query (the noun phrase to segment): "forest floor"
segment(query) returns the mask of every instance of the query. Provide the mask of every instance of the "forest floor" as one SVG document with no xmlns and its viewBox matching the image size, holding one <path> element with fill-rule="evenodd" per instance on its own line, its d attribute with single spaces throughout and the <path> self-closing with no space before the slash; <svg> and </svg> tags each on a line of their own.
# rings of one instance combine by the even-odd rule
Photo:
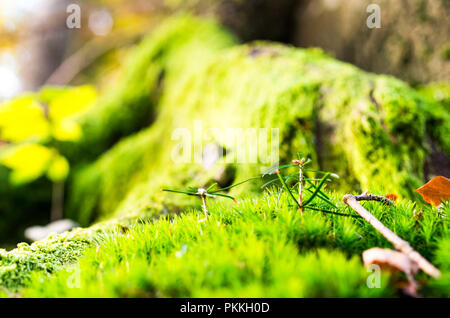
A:
<svg viewBox="0 0 450 318">
<path fill-rule="evenodd" d="M 376 284 L 370 283 L 373 272 L 364 267 L 360 255 L 366 249 L 372 247 L 391 247 L 390 243 L 362 218 L 334 215 L 307 209 L 302 217 L 296 206 L 291 205 L 286 193 L 279 193 L 273 188 L 260 196 L 239 200 L 238 204 L 229 201 L 209 200 L 208 207 L 211 216 L 208 222 L 199 222 L 203 217 L 202 209 L 191 209 L 176 215 L 164 216 L 154 221 L 139 223 L 112 231 L 99 232 L 92 243 L 81 248 L 83 255 L 74 266 L 61 268 L 50 275 L 47 271 L 33 270 L 26 279 L 28 287 L 10 295 L 30 297 L 387 297 L 403 295 L 399 286 L 405 281 L 404 274 L 391 274 L 383 271 Z M 435 208 L 427 208 L 418 216 L 414 203 L 403 199 L 394 206 L 387 206 L 379 202 L 367 202 L 364 207 L 401 237 L 411 243 L 412 247 L 440 268 L 443 274 L 439 280 L 433 279 L 421 272 L 416 278 L 420 285 L 419 294 L 423 296 L 448 296 L 450 291 L 450 259 L 448 253 L 450 245 L 450 233 L 447 219 Z M 341 210 L 345 208 L 341 194 L 331 193 L 332 200 Z M 315 199 L 313 206 L 320 208 L 325 204 Z M 448 213 L 450 207 L 446 206 L 443 213 Z M 348 214 L 357 215 L 350 208 Z"/>
</svg>

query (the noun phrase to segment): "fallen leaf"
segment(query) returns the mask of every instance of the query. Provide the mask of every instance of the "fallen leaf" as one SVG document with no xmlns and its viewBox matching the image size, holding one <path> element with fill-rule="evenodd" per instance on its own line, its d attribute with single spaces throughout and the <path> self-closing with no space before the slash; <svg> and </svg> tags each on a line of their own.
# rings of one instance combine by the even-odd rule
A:
<svg viewBox="0 0 450 318">
<path fill-rule="evenodd" d="M 414 275 L 419 270 L 418 264 L 413 261 L 405 254 L 401 252 L 389 249 L 376 248 L 372 248 L 363 252 L 362 255 L 363 261 L 365 266 L 368 266 L 372 264 L 377 264 L 384 269 L 388 269 L 393 272 L 398 271 L 402 271 L 409 275 Z"/>
<path fill-rule="evenodd" d="M 392 200 L 390 201 L 396 202 L 398 200 L 398 196 L 397 195 L 393 193 L 390 193 L 386 195 L 386 198 Z"/>
<path fill-rule="evenodd" d="M 414 191 L 422 195 L 423 199 L 428 203 L 432 205 L 438 206 L 443 202 L 441 201 L 446 201 L 450 199 L 450 180 L 445 177 L 441 176 L 437 176 L 431 180 L 421 187 Z"/>
<path fill-rule="evenodd" d="M 404 272 L 407 278 L 407 281 L 398 282 L 398 287 L 400 287 L 404 293 L 411 297 L 421 297 L 417 292 L 419 286 L 414 279 L 414 275 L 418 272 L 419 267 L 417 263 L 412 260 L 409 256 L 401 252 L 389 249 L 376 248 L 372 248 L 363 252 L 362 256 L 365 267 L 375 263 L 380 266 L 380 268 L 388 270 L 392 272 L 396 272 L 400 271 Z"/>
</svg>

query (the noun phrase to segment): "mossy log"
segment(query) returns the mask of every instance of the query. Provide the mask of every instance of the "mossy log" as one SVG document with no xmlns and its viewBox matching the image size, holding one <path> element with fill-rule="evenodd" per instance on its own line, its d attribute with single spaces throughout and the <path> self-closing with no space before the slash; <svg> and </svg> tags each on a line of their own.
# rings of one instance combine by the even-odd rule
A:
<svg viewBox="0 0 450 318">
<path fill-rule="evenodd" d="M 426 98 L 403 82 L 390 76 L 367 73 L 351 65 L 335 60 L 317 49 L 299 49 L 268 42 L 256 42 L 222 50 L 216 54 L 212 60 L 192 66 L 189 51 L 181 50 L 177 64 L 185 67 L 169 68 L 165 76 L 174 79 L 165 83 L 157 108 L 157 119 L 150 127 L 137 134 L 123 140 L 94 163 L 74 175 L 70 193 L 69 209 L 72 216 L 83 215 L 81 223 L 91 221 L 100 215 L 110 215 L 117 209 L 123 213 L 150 199 L 160 200 L 162 196 L 157 190 L 163 185 L 178 186 L 196 185 L 214 180 L 217 170 L 206 171 L 194 158 L 187 164 L 174 163 L 171 156 L 178 143 L 171 135 L 178 128 L 185 128 L 192 133 L 195 121 L 201 121 L 204 130 L 211 128 L 278 128 L 280 145 L 279 153 L 281 162 L 290 161 L 298 151 L 314 159 L 320 168 L 333 171 L 341 175 L 340 189 L 377 191 L 383 194 L 393 192 L 405 197 L 413 197 L 412 190 L 423 184 L 425 168 L 432 152 L 437 150 L 447 158 L 450 152 L 449 135 L 450 115 L 443 105 Z M 262 162 L 243 166 L 235 161 L 229 164 L 235 181 L 260 174 Z M 233 137 L 218 134 L 215 141 L 224 149 L 232 150 L 227 156 L 234 156 L 236 151 Z"/>
</svg>

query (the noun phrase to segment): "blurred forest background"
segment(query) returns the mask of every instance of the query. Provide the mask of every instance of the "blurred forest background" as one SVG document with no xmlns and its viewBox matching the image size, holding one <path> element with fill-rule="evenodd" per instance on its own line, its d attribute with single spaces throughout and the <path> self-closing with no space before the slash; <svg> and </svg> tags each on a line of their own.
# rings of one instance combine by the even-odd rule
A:
<svg viewBox="0 0 450 318">
<path fill-rule="evenodd" d="M 330 55 L 371 72 L 393 75 L 415 86 L 432 82 L 449 81 L 450 75 L 450 0 L 381 0 L 375 1 L 361 0 L 162 0 L 0 0 L 0 101 L 6 100 L 24 92 L 37 91 L 44 85 L 91 85 L 93 89 L 85 88 L 81 93 L 87 104 L 105 89 L 121 79 L 121 68 L 128 53 L 135 48 L 142 38 L 154 29 L 167 17 L 179 12 L 189 12 L 199 16 L 214 17 L 235 34 L 241 42 L 260 40 L 278 41 L 300 47 L 320 47 Z M 368 14 L 365 9 L 371 3 L 377 3 L 381 9 L 381 28 L 374 32 L 365 25 Z M 8 230 L 20 234 L 28 226 L 42 223 L 43 215 L 51 209 L 48 205 L 38 207 L 31 199 L 29 204 L 45 212 L 32 215 L 18 228 Z M 70 29 L 65 25 L 68 17 L 67 7 L 74 3 L 81 7 L 81 28 Z M 59 175 L 64 175 L 65 159 L 58 157 L 54 168 L 49 174 L 57 180 Z M 16 236 L 11 235 L 11 241 L 6 244 L 17 242 Z M 70 93 L 64 97 L 66 104 L 71 98 Z M 55 92 L 48 91 L 46 96 L 55 96 Z M 0 140 L 0 147 L 8 143 L 4 140 Z M 52 120 L 64 120 L 63 115 Z M 57 188 L 52 193 L 65 191 Z"/>
<path fill-rule="evenodd" d="M 339 59 L 356 65 L 367 71 L 391 74 L 413 84 L 450 79 L 450 21 L 450 2 L 446 0 L 402 0 L 398 1 L 382 0 L 377 1 L 357 0 L 190 0 L 85 0 L 81 1 L 59 0 L 1 0 L 0 8 L 0 98 L 11 97 L 21 91 L 34 90 L 45 84 L 66 84 L 95 83 L 100 89 L 120 75 L 115 72 L 127 51 L 164 18 L 178 11 L 190 11 L 199 15 L 216 17 L 244 42 L 261 39 L 279 41 L 302 47 L 318 46 Z M 366 27 L 366 8 L 371 3 L 378 3 L 382 11 L 382 28 L 375 33 Z M 76 2 L 81 8 L 81 29 L 70 29 L 66 28 L 67 6 Z"/>
</svg>

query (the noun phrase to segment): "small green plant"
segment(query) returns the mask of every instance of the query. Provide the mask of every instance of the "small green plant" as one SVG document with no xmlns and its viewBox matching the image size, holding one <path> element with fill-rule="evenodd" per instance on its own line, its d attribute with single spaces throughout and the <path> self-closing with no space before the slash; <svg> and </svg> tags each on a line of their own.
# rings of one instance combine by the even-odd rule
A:
<svg viewBox="0 0 450 318">
<path fill-rule="evenodd" d="M 332 181 L 332 178 L 338 178 L 340 177 L 336 174 L 319 170 L 307 169 L 304 167 L 312 162 L 312 160 L 302 157 L 300 153 L 297 153 L 297 159 L 292 160 L 292 163 L 276 167 L 271 169 L 262 176 L 276 173 L 277 177 L 269 181 L 262 186 L 263 188 L 277 181 L 281 182 L 282 190 L 286 191 L 299 208 L 301 214 L 303 215 L 304 209 L 308 209 L 320 211 L 324 213 L 330 213 L 344 216 L 359 217 L 358 215 L 346 214 L 339 212 L 337 207 L 331 200 L 322 190 L 326 182 Z M 316 197 L 334 209 L 331 210 L 320 208 L 311 204 Z M 298 167 L 298 173 L 290 174 L 286 176 L 282 175 L 281 170 L 286 169 L 291 167 Z M 309 178 L 307 173 L 314 173 L 323 175 L 321 179 L 315 178 Z M 298 184 L 298 197 L 296 199 L 292 191 Z M 304 190 L 310 192 L 311 196 L 308 199 L 304 200 Z M 292 188 L 287 185 L 291 180 L 295 181 Z M 315 182 L 319 182 L 316 185 Z"/>
<path fill-rule="evenodd" d="M 298 193 L 299 191 L 298 202 L 298 206 L 299 204 L 301 214 L 303 215 L 303 181 L 304 183 L 303 176 L 303 170 L 304 166 L 310 162 L 310 160 L 308 161 L 304 158 L 300 159 L 298 159 L 292 160 L 292 162 L 293 164 L 298 166 L 299 168 L 299 183 L 298 181 L 299 188 Z M 298 156 L 299 157 L 300 157 L 299 153 Z"/>
<path fill-rule="evenodd" d="M 209 219 L 207 207 L 206 202 L 206 198 L 209 197 L 213 198 L 216 197 L 222 197 L 230 199 L 237 203 L 237 200 L 232 196 L 225 194 L 219 192 L 227 191 L 246 182 L 256 178 L 250 178 L 245 180 L 227 187 L 217 189 L 217 183 L 213 184 L 207 188 L 203 188 L 189 187 L 185 190 L 162 189 L 162 191 L 183 194 L 191 196 L 196 196 L 201 198 L 202 202 L 202 208 L 205 215 L 205 218 L 199 221 L 200 222 L 208 221 Z"/>
</svg>

